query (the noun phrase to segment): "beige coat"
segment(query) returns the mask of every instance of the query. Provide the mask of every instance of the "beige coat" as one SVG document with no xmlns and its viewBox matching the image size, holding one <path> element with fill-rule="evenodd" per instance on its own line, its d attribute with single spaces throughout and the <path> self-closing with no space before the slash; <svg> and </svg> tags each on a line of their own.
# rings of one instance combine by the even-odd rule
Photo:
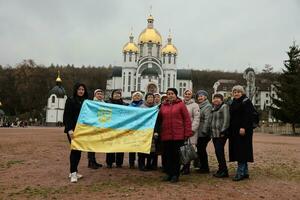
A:
<svg viewBox="0 0 300 200">
<path fill-rule="evenodd" d="M 188 101 L 183 100 L 186 106 L 190 116 L 192 124 L 192 128 L 193 136 L 189 139 L 191 139 L 192 144 L 197 144 L 198 133 L 198 129 L 200 121 L 200 109 L 198 104 L 192 99 Z"/>
</svg>

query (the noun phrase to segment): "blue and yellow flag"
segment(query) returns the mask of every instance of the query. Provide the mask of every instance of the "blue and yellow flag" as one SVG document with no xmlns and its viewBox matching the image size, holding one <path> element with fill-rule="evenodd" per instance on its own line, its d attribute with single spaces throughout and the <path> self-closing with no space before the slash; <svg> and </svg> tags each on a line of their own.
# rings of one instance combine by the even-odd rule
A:
<svg viewBox="0 0 300 200">
<path fill-rule="evenodd" d="M 71 144 L 71 148 L 84 151 L 97 152 L 134 152 L 149 153 L 150 151 L 153 133 L 158 112 L 158 108 L 157 106 L 150 108 L 139 108 L 120 105 L 87 100 L 85 100 L 82 106 L 78 119 Z"/>
</svg>

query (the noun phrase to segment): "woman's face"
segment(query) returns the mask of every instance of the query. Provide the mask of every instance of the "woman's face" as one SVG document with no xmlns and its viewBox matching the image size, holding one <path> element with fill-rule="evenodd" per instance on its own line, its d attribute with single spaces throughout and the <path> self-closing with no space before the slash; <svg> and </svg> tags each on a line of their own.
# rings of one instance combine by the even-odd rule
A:
<svg viewBox="0 0 300 200">
<path fill-rule="evenodd" d="M 102 92 L 96 92 L 95 97 L 99 100 L 103 100 L 104 98 L 104 96 Z"/>
<path fill-rule="evenodd" d="M 176 100 L 177 97 L 176 96 L 174 92 L 170 90 L 168 90 L 167 93 L 167 98 L 169 101 L 173 101 Z"/>
<path fill-rule="evenodd" d="M 234 89 L 233 94 L 234 99 L 238 99 L 242 96 L 242 92 L 240 91 L 235 90 Z"/>
<path fill-rule="evenodd" d="M 139 95 L 141 94 L 136 94 L 132 97 L 133 101 L 139 101 L 143 98 Z"/>
<path fill-rule="evenodd" d="M 223 101 L 222 102 L 221 98 L 215 97 L 214 99 L 213 97 L 212 103 L 217 106 L 221 105 Z"/>
<path fill-rule="evenodd" d="M 198 99 L 197 99 L 199 103 L 205 102 L 204 101 L 208 98 L 206 96 L 202 95 L 198 96 Z"/>
<path fill-rule="evenodd" d="M 146 100 L 147 104 L 151 104 L 150 105 L 154 104 L 154 97 L 151 95 L 149 95 Z"/>
<path fill-rule="evenodd" d="M 79 86 L 79 88 L 77 90 L 77 96 L 82 97 L 84 95 L 85 91 L 84 87 L 83 86 Z"/>
<path fill-rule="evenodd" d="M 154 100 L 156 104 L 159 104 L 160 102 L 160 96 L 159 95 L 155 95 L 155 96 Z"/>
<path fill-rule="evenodd" d="M 191 100 L 192 96 L 192 92 L 188 91 L 184 93 L 184 99 L 187 101 Z"/>
<path fill-rule="evenodd" d="M 119 92 L 114 92 L 113 97 L 114 100 L 118 100 L 121 99 L 121 93 Z"/>
</svg>

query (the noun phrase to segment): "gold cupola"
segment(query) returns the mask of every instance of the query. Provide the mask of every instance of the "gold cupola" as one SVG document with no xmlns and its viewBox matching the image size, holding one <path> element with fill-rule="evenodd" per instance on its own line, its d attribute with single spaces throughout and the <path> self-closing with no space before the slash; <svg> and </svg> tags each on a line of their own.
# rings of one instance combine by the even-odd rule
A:
<svg viewBox="0 0 300 200">
<path fill-rule="evenodd" d="M 134 42 L 133 40 L 134 38 L 132 34 L 132 32 L 129 37 L 129 42 L 124 45 L 123 49 L 123 53 L 130 52 L 134 53 L 138 53 L 138 47 Z"/>
<path fill-rule="evenodd" d="M 177 49 L 172 43 L 172 39 L 170 34 L 169 33 L 168 39 L 168 43 L 163 47 L 161 52 L 163 53 L 161 54 L 171 54 L 176 55 L 178 54 L 178 50 Z"/>
<path fill-rule="evenodd" d="M 142 31 L 139 36 L 138 40 L 138 44 L 149 43 L 154 43 L 160 45 L 161 45 L 162 41 L 162 38 L 160 34 L 153 26 L 154 19 L 152 15 L 150 15 L 147 20 L 148 22 L 147 28 Z"/>
<path fill-rule="evenodd" d="M 56 83 L 57 82 L 61 83 L 62 81 L 60 77 L 60 71 L 58 71 L 58 75 L 56 79 Z"/>
</svg>

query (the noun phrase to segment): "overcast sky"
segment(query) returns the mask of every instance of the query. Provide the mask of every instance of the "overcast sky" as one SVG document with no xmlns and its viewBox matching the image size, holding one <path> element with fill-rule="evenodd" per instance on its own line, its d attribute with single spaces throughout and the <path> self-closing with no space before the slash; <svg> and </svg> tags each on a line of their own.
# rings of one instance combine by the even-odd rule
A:
<svg viewBox="0 0 300 200">
<path fill-rule="evenodd" d="M 57 64 L 92 65 L 99 66 L 111 64 L 120 65 L 122 61 L 122 47 L 127 41 L 132 27 L 135 40 L 147 24 L 146 18 L 149 14 L 151 5 L 154 18 L 154 26 L 161 34 L 165 43 L 170 28 L 173 37 L 173 41 L 179 51 L 178 62 L 178 68 L 211 69 L 230 71 L 236 70 L 241 71 L 250 65 L 260 71 L 265 64 L 271 64 L 278 72 L 282 67 L 286 52 L 294 39 L 300 45 L 300 0 L 208 0 L 101 0 L 51 0 L 47 1 L 35 0 L 0 0 L 0 65 L 14 65 L 25 59 L 33 59 L 39 64 L 49 65 L 52 63 Z"/>
</svg>

